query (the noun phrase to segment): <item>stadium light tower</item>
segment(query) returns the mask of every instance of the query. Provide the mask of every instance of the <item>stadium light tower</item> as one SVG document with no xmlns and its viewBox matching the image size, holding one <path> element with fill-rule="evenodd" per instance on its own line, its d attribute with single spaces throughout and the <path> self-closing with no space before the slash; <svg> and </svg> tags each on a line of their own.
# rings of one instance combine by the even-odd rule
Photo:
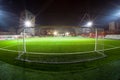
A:
<svg viewBox="0 0 120 80">
<path fill-rule="evenodd" d="M 25 35 L 25 31 L 26 27 L 32 27 L 32 22 L 30 20 L 26 20 L 24 23 L 24 27 L 23 34 L 23 45 L 24 53 L 26 53 L 26 48 Z"/>
</svg>

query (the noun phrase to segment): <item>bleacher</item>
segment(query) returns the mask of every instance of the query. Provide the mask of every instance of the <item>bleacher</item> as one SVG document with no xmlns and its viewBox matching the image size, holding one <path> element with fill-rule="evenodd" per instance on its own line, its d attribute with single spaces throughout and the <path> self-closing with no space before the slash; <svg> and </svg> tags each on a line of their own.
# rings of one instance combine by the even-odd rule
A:
<svg viewBox="0 0 120 80">
<path fill-rule="evenodd" d="M 120 35 L 107 35 L 106 34 L 105 39 L 118 39 L 119 40 L 120 39 Z"/>
</svg>

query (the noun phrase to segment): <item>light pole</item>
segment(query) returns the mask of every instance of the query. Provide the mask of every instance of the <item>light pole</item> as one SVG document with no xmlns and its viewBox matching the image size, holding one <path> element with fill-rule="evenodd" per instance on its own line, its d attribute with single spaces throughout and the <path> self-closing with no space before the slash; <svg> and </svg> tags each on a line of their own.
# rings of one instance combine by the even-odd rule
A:
<svg viewBox="0 0 120 80">
<path fill-rule="evenodd" d="M 32 27 L 32 22 L 30 20 L 26 20 L 24 23 L 23 36 L 23 49 L 25 54 L 26 52 L 26 46 L 25 35 L 25 31 L 26 27 Z"/>
</svg>

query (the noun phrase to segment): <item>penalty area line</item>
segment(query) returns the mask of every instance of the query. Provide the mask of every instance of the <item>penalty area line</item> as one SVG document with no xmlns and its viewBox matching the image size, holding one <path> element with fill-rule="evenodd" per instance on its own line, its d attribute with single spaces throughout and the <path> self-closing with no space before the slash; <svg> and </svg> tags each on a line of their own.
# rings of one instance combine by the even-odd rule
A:
<svg viewBox="0 0 120 80">
<path fill-rule="evenodd" d="M 0 48 L 0 50 L 12 52 L 22 52 L 24 51 L 19 51 L 6 49 L 2 48 Z"/>
<path fill-rule="evenodd" d="M 96 51 L 88 51 L 86 52 L 79 52 L 67 53 L 64 54 L 82 54 L 94 52 Z M 41 53 L 31 52 L 27 52 L 25 53 L 34 54 L 42 54 L 47 55 L 56 54 L 56 53 Z M 0 50 L 13 52 L 24 52 L 22 51 L 10 50 L 8 49 L 0 48 Z M 105 51 L 109 50 L 116 49 L 120 48 L 120 47 L 114 47 L 116 48 L 112 48 L 101 50 L 97 50 L 100 51 Z M 57 54 L 57 55 L 61 54 L 60 55 L 65 53 L 58 53 Z"/>
<path fill-rule="evenodd" d="M 1 47 L 2 49 L 9 48 L 17 45 L 11 45 L 9 46 Z"/>
</svg>

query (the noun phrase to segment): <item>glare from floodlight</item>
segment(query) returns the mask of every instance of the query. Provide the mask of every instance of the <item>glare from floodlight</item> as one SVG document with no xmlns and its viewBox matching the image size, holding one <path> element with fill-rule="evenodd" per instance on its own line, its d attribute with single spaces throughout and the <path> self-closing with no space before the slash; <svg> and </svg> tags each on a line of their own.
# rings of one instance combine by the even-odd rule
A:
<svg viewBox="0 0 120 80">
<path fill-rule="evenodd" d="M 113 16 L 118 17 L 120 16 L 120 10 L 116 10 Z"/>
<path fill-rule="evenodd" d="M 89 21 L 91 22 L 89 22 L 84 26 L 88 27 L 91 27 L 93 24 L 93 22 Z"/>
<path fill-rule="evenodd" d="M 53 34 L 56 35 L 59 33 L 56 31 L 55 30 Z"/>
<path fill-rule="evenodd" d="M 68 32 L 67 32 L 65 33 L 67 37 L 70 33 Z"/>
<path fill-rule="evenodd" d="M 32 25 L 31 21 L 28 20 L 24 22 L 25 27 L 32 27 Z"/>
</svg>

